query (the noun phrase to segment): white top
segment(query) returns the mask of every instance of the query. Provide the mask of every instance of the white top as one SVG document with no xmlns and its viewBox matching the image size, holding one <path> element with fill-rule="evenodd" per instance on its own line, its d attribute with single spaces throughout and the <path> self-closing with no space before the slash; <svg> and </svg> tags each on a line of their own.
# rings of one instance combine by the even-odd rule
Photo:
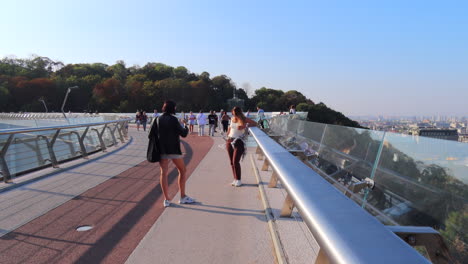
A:
<svg viewBox="0 0 468 264">
<path fill-rule="evenodd" d="M 160 113 L 153 113 L 153 117 L 155 118 L 160 116 Z"/>
<path fill-rule="evenodd" d="M 206 125 L 206 115 L 205 115 L 202 113 L 201 113 L 197 115 L 198 125 Z"/>
<path fill-rule="evenodd" d="M 236 138 L 241 137 L 243 136 L 245 132 L 245 128 L 239 130 L 238 127 L 242 124 L 238 123 L 234 123 L 231 119 L 230 130 L 230 132 L 228 136 L 228 137 L 232 138 Z"/>
</svg>

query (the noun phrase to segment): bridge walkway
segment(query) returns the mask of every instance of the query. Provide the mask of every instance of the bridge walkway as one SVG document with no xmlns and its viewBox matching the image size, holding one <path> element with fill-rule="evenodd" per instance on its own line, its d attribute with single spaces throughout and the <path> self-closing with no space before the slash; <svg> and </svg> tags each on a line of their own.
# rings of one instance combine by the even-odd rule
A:
<svg viewBox="0 0 468 264">
<path fill-rule="evenodd" d="M 146 133 L 130 127 L 129 132 L 131 139 L 127 144 L 107 153 L 92 155 L 88 161 L 81 160 L 61 165 L 61 170 L 47 169 L 20 177 L 16 181 L 21 183 L 16 186 L 0 186 L 5 191 L 0 191 L 0 263 L 180 263 L 189 261 L 195 263 L 275 263 L 272 244 L 252 167 L 247 156 L 242 164 L 244 186 L 237 188 L 228 185 L 232 180 L 231 171 L 221 137 L 200 137 L 190 134 L 182 143 L 189 177 L 186 192 L 198 200 L 197 204 L 184 206 L 174 203 L 170 208 L 163 208 L 159 181 L 159 165 L 145 162 Z M 171 165 L 169 177 L 171 194 L 177 202 L 177 171 Z M 92 229 L 85 232 L 77 232 L 76 227 L 88 224 Z"/>
</svg>

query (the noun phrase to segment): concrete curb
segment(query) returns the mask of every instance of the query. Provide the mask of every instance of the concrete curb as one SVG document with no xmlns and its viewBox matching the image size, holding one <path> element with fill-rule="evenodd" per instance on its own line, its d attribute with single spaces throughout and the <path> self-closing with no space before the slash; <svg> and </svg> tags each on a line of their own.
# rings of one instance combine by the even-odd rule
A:
<svg viewBox="0 0 468 264">
<path fill-rule="evenodd" d="M 270 233 L 273 243 L 275 251 L 275 257 L 278 264 L 287 264 L 288 262 L 287 258 L 282 246 L 276 226 L 271 208 L 267 199 L 264 188 L 261 181 L 257 167 L 254 160 L 254 154 L 251 154 L 250 156 L 253 170 L 257 181 L 258 185 L 259 192 L 262 200 L 262 203 L 265 209 L 265 213 L 267 220 Z"/>
</svg>

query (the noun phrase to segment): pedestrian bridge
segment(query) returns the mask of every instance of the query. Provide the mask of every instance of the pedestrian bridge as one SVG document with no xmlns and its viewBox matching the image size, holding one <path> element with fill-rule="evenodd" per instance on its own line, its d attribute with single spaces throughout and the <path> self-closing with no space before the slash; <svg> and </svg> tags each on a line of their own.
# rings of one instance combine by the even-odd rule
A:
<svg viewBox="0 0 468 264">
<path fill-rule="evenodd" d="M 428 203 L 433 194 L 446 195 L 447 191 L 411 179 L 389 167 L 387 158 L 409 159 L 394 149 L 398 144 L 389 144 L 384 135 L 372 132 L 367 138 L 358 130 L 313 123 L 282 117 L 270 121 L 269 129 L 251 128 L 246 156 L 241 163 L 243 186 L 231 187 L 232 175 L 222 135 L 200 137 L 193 133 L 181 142 L 187 166 L 187 193 L 198 201 L 192 205 L 178 205 L 177 170 L 171 166 L 169 176 L 172 205 L 165 209 L 159 182 L 159 166 L 146 161 L 147 132 L 139 130 L 126 118 L 82 124 L 47 126 L 39 129 L 15 128 L 0 132 L 2 174 L 4 182 L 0 184 L 0 263 L 429 263 L 453 263 L 464 258 L 462 252 L 454 257 L 450 242 L 444 241 L 435 225 L 424 226 L 428 221 L 441 222 L 437 217 L 415 216 L 421 222 L 417 228 L 409 222 L 415 210 L 424 210 L 424 205 L 413 199 L 424 192 Z M 462 204 L 461 212 L 466 214 L 466 192 L 451 195 L 451 204 Z"/>
</svg>

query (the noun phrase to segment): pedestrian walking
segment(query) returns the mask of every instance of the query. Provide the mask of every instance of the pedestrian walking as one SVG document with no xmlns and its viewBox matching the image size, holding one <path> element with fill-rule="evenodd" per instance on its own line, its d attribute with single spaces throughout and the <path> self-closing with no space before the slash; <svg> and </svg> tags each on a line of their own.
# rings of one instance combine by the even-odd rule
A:
<svg viewBox="0 0 468 264">
<path fill-rule="evenodd" d="M 226 142 L 226 148 L 228 153 L 231 166 L 234 178 L 234 181 L 230 184 L 236 187 L 240 187 L 242 185 L 241 180 L 241 171 L 240 160 L 245 152 L 245 148 L 244 137 L 247 125 L 246 118 L 243 113 L 241 108 L 237 106 L 233 108 L 232 113 L 231 123 L 228 129 L 228 138 Z"/>
<path fill-rule="evenodd" d="M 170 206 L 170 199 L 168 191 L 168 167 L 171 160 L 178 170 L 178 182 L 180 193 L 180 197 L 179 204 L 190 204 L 195 202 L 194 199 L 186 195 L 186 191 L 185 187 L 186 183 L 186 168 L 180 146 L 180 137 L 186 137 L 188 134 L 188 129 L 186 125 L 186 121 L 182 119 L 184 126 L 181 125 L 175 115 L 176 106 L 175 102 L 169 100 L 164 103 L 162 110 L 164 113 L 153 122 L 153 126 L 157 123 L 157 133 L 150 133 L 150 136 L 159 136 L 159 142 L 161 158 L 160 163 L 160 168 L 161 172 L 160 177 L 160 183 L 164 197 L 163 205 L 166 207 Z"/>
<path fill-rule="evenodd" d="M 217 119 L 216 115 L 214 111 L 210 111 L 210 115 L 208 115 L 209 130 L 209 134 L 210 136 L 214 136 L 216 124 Z"/>
<path fill-rule="evenodd" d="M 193 133 L 194 126 L 196 122 L 196 117 L 191 110 L 190 113 L 188 117 L 189 128 L 189 132 L 192 133 Z"/>
<path fill-rule="evenodd" d="M 141 113 L 142 112 L 138 111 L 137 110 L 135 119 L 136 121 L 137 126 L 137 130 L 138 132 L 140 127 L 141 121 Z"/>
<path fill-rule="evenodd" d="M 146 128 L 148 117 L 146 113 L 146 111 L 143 111 L 142 115 L 141 113 L 141 118 L 140 118 L 142 126 L 143 126 L 143 130 L 146 131 Z"/>
<path fill-rule="evenodd" d="M 227 133 L 228 129 L 229 122 L 230 118 L 226 111 L 224 111 L 222 117 L 221 116 L 221 121 L 223 128 L 223 133 Z"/>
<path fill-rule="evenodd" d="M 201 109 L 198 115 L 197 114 L 198 131 L 198 135 L 200 136 L 204 136 L 204 130 L 206 123 L 206 118 L 207 118 L 205 114 L 204 114 Z"/>
</svg>

